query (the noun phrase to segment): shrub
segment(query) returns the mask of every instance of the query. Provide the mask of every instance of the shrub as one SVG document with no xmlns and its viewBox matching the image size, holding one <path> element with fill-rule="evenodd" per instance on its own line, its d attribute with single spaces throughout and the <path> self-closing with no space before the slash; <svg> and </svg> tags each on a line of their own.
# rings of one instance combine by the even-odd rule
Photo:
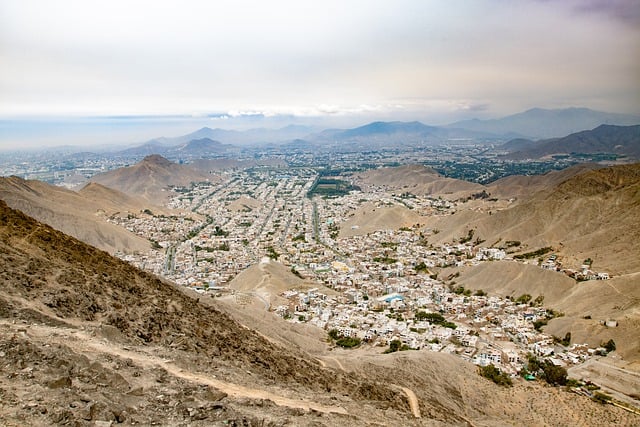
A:
<svg viewBox="0 0 640 427">
<path fill-rule="evenodd" d="M 352 348 L 357 346 L 361 344 L 361 339 L 356 337 L 340 337 L 336 342 L 337 345 L 340 346 L 344 348 Z"/>
<path fill-rule="evenodd" d="M 603 342 L 600 346 L 604 348 L 608 351 L 606 352 L 611 352 L 616 350 L 616 345 L 613 339 L 610 339 L 609 341 L 605 343 Z"/>
<path fill-rule="evenodd" d="M 480 375 L 490 380 L 499 385 L 507 387 L 508 386 L 512 386 L 512 381 L 510 377 L 506 373 L 502 372 L 497 368 L 493 365 L 488 365 L 483 367 L 479 367 L 478 371 Z"/>
</svg>

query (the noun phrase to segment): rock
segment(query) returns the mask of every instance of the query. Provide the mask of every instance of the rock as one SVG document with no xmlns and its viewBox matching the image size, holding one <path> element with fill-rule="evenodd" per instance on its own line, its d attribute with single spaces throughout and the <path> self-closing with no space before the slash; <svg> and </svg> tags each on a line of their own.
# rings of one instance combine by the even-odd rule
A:
<svg viewBox="0 0 640 427">
<path fill-rule="evenodd" d="M 64 376 L 56 380 L 49 381 L 47 384 L 48 387 L 54 389 L 63 388 L 67 388 L 71 387 L 72 383 L 72 379 L 68 376 Z"/>
<path fill-rule="evenodd" d="M 208 388 L 204 395 L 204 398 L 210 401 L 215 402 L 219 401 L 227 397 L 229 395 L 226 393 L 211 387 L 209 388 Z"/>
<path fill-rule="evenodd" d="M 127 394 L 135 396 L 142 396 L 144 395 L 144 391 L 143 387 L 139 386 L 140 387 L 136 387 L 130 390 Z"/>
</svg>

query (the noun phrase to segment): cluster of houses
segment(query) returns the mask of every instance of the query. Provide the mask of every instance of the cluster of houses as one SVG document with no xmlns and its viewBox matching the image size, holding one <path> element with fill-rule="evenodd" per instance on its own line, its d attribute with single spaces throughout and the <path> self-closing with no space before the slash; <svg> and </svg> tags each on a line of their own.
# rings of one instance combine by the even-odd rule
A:
<svg viewBox="0 0 640 427">
<path fill-rule="evenodd" d="M 288 303 L 272 308 L 276 313 L 294 322 L 307 322 L 327 330 L 336 329 L 340 335 L 359 338 L 370 345 L 387 346 L 396 339 L 410 349 L 451 352 L 479 365 L 495 364 L 511 374 L 518 371 L 529 352 L 553 359 L 558 364 L 578 363 L 595 350 L 583 346 L 559 347 L 558 341 L 534 329 L 534 322 L 546 319 L 548 314 L 544 308 L 465 290 L 452 285 L 452 278 L 438 278 L 434 272 L 441 267 L 470 265 L 510 259 L 504 249 L 480 246 L 469 239 L 436 246 L 429 244 L 426 237 L 437 230 L 426 230 L 417 224 L 395 230 L 380 230 L 362 235 L 338 238 L 338 226 L 356 209 L 366 203 L 375 207 L 400 204 L 424 214 L 446 215 L 456 203 L 439 199 L 356 192 L 336 199 L 306 197 L 318 176 L 311 170 L 298 170 L 296 176 L 266 169 L 230 173 L 223 181 L 176 189 L 170 206 L 178 208 L 172 217 L 152 214 L 113 217 L 113 221 L 157 243 L 159 247 L 149 253 L 122 255 L 127 261 L 199 291 L 223 291 L 237 274 L 267 256 L 289 267 L 297 276 L 318 284 L 317 288 L 305 291 L 290 290 L 281 295 Z M 606 273 L 593 273 L 586 264 L 574 277 L 585 280 L 609 278 Z M 541 264 L 541 268 L 563 271 L 555 255 L 551 255 Z"/>
</svg>

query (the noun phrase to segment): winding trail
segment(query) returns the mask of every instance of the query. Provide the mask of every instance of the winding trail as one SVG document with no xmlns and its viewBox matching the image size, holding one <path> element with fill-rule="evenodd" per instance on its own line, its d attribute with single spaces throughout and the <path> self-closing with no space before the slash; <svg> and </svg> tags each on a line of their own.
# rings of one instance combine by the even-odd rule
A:
<svg viewBox="0 0 640 427">
<path fill-rule="evenodd" d="M 29 335 L 50 342 L 55 340 L 68 345 L 71 340 L 76 351 L 109 354 L 116 357 L 132 360 L 144 368 L 162 368 L 172 375 L 194 383 L 211 386 L 235 398 L 265 399 L 274 402 L 276 405 L 307 410 L 313 410 L 324 413 L 349 414 L 343 407 L 323 405 L 312 401 L 287 397 L 276 394 L 269 391 L 245 386 L 220 380 L 211 375 L 188 371 L 173 364 L 171 360 L 164 360 L 156 356 L 151 355 L 145 352 L 129 350 L 101 340 L 82 331 L 42 326 L 31 326 L 29 330 Z"/>
<path fill-rule="evenodd" d="M 409 388 L 395 384 L 392 384 L 392 386 L 396 387 L 404 392 L 407 397 L 410 407 L 411 411 L 415 418 L 421 418 L 421 414 L 419 406 L 419 401 L 414 391 Z M 317 359 L 321 364 L 322 366 L 327 367 L 325 360 L 329 359 L 335 362 L 341 371 L 347 371 L 337 357 L 328 356 L 321 359 Z"/>
</svg>

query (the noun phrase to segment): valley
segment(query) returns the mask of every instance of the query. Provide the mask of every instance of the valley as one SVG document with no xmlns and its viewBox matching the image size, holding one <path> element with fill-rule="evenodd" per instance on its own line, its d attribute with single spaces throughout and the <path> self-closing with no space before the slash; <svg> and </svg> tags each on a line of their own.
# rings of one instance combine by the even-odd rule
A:
<svg viewBox="0 0 640 427">
<path fill-rule="evenodd" d="M 19 353 L 7 368 L 18 383 L 1 383 L 9 402 L 2 413 L 19 426 L 21 419 L 87 423 L 97 421 L 205 425 L 234 422 L 310 425 L 370 424 L 374 416 L 382 426 L 396 421 L 418 425 L 492 425 L 516 422 L 532 426 L 551 418 L 561 423 L 634 425 L 638 415 L 640 294 L 636 284 L 639 254 L 640 170 L 637 163 L 583 164 L 538 175 L 486 176 L 467 181 L 441 173 L 440 165 L 453 164 L 462 176 L 483 156 L 466 163 L 462 159 L 480 148 L 464 144 L 363 152 L 294 151 L 286 154 L 274 148 L 235 161 L 233 156 L 176 163 L 159 155 L 148 155 L 136 163 L 85 177 L 90 182 L 77 191 L 17 177 L 2 178 L 4 263 L 1 334 L 34 362 L 29 365 Z M 20 209 L 40 221 L 115 255 L 119 261 L 17 214 L 9 208 Z M 544 171 L 572 164 L 548 160 L 518 163 L 524 172 L 543 164 Z M 49 397 L 29 382 L 40 374 L 55 392 Z M 90 382 L 97 374 L 112 395 L 108 400 Z M 42 356 L 68 368 L 42 371 Z M 18 411 L 11 409 L 31 393 L 37 396 Z M 520 413 L 515 409 L 525 403 L 531 410 Z M 551 401 L 563 402 L 562 414 Z M 168 403 L 180 410 L 159 409 Z M 43 402 L 58 409 L 48 413 Z"/>
</svg>

